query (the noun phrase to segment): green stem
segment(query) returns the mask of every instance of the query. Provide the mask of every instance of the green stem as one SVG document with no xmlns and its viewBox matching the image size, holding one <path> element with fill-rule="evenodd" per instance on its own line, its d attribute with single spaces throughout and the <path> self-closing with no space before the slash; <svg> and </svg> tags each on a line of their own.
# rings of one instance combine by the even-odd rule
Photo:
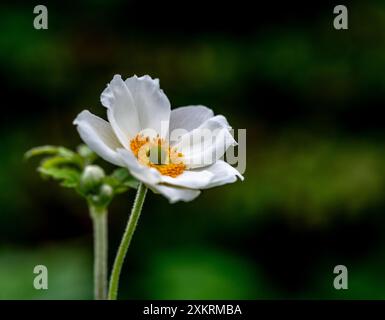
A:
<svg viewBox="0 0 385 320">
<path fill-rule="evenodd" d="M 94 245 L 94 296 L 95 300 L 107 300 L 107 272 L 108 246 L 107 223 L 107 209 L 103 208 L 96 208 L 90 205 L 90 212 L 92 219 L 93 223 Z"/>
<path fill-rule="evenodd" d="M 143 205 L 147 191 L 147 187 L 141 183 L 138 188 L 136 196 L 129 220 L 122 238 L 114 263 L 111 275 L 108 296 L 108 300 L 116 300 L 118 291 L 119 281 L 121 271 L 124 260 L 138 221 L 140 216 Z"/>
</svg>

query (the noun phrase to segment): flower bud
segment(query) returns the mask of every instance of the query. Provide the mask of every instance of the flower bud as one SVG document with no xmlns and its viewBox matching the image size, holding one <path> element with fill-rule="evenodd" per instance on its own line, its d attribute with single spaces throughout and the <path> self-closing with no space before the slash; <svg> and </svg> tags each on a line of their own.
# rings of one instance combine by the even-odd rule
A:
<svg viewBox="0 0 385 320">
<path fill-rule="evenodd" d="M 93 153 L 93 151 L 87 146 L 83 144 L 79 146 L 78 145 L 77 151 L 79 154 L 81 156 L 85 158 L 90 157 Z"/>
<path fill-rule="evenodd" d="M 111 186 L 106 184 L 103 184 L 100 189 L 100 193 L 99 193 L 101 197 L 106 198 L 111 198 L 113 194 L 113 190 Z"/>
<path fill-rule="evenodd" d="M 106 184 L 104 184 L 100 186 L 98 193 L 92 196 L 91 200 L 94 206 L 99 207 L 106 207 L 111 201 L 114 195 L 114 194 L 113 190 L 111 186 Z"/>
<path fill-rule="evenodd" d="M 94 165 L 88 165 L 84 170 L 81 177 L 80 182 L 80 190 L 85 194 L 94 193 L 98 193 L 99 189 L 102 184 L 105 177 L 105 173 L 104 173 L 103 169 L 98 166 Z"/>
</svg>

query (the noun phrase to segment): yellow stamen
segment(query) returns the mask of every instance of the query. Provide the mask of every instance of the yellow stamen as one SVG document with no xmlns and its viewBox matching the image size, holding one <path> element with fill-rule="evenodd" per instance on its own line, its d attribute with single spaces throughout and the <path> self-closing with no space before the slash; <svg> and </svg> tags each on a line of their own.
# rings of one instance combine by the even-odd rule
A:
<svg viewBox="0 0 385 320">
<path fill-rule="evenodd" d="M 185 165 L 181 163 L 179 164 L 169 163 L 171 164 L 166 164 L 158 165 L 150 164 L 150 167 L 152 167 L 156 169 L 163 175 L 169 176 L 174 178 L 178 176 L 183 173 L 186 167 Z"/>
<path fill-rule="evenodd" d="M 142 135 L 138 135 L 133 139 L 131 140 L 130 145 L 131 149 L 136 157 L 138 157 L 138 153 L 141 148 L 146 144 L 148 143 L 149 139 L 148 137 L 144 138 Z"/>
<path fill-rule="evenodd" d="M 171 148 L 165 140 L 159 137 L 158 135 L 150 141 L 149 137 L 145 137 L 142 135 L 138 135 L 130 141 L 130 147 L 138 161 L 143 164 L 156 169 L 163 175 L 169 176 L 174 178 L 178 176 L 183 173 L 186 167 L 182 160 L 184 154 L 177 152 L 176 148 Z M 158 156 L 154 155 L 153 152 L 159 152 Z M 157 159 L 156 163 L 154 159 Z"/>
</svg>

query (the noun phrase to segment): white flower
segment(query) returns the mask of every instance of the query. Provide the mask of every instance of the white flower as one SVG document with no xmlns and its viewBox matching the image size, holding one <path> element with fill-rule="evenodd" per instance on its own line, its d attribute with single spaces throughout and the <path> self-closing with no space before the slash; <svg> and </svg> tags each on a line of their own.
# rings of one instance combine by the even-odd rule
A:
<svg viewBox="0 0 385 320">
<path fill-rule="evenodd" d="M 101 95 L 101 102 L 107 109 L 108 122 L 92 114 L 87 110 L 82 111 L 74 121 L 81 137 L 86 144 L 103 159 L 118 166 L 127 167 L 132 175 L 156 193 L 162 194 L 172 202 L 193 200 L 200 194 L 200 190 L 235 182 L 238 177 L 243 180 L 239 172 L 227 163 L 220 159 L 229 147 L 236 144 L 229 130 L 231 129 L 225 117 L 220 115 L 215 116 L 212 110 L 203 106 L 190 106 L 177 108 L 171 111 L 170 102 L 159 86 L 159 80 L 146 76 L 139 77 L 135 76 L 123 81 L 120 75 L 115 75 Z"/>
</svg>

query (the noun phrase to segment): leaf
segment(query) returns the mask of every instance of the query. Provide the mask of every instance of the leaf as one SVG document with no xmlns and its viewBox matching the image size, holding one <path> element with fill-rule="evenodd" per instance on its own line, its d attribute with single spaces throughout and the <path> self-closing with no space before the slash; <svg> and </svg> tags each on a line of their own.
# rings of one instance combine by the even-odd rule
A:
<svg viewBox="0 0 385 320">
<path fill-rule="evenodd" d="M 132 176 L 127 169 L 123 168 L 119 168 L 119 169 L 114 170 L 114 172 L 109 176 L 105 178 L 105 183 L 109 184 L 114 190 L 115 193 L 123 193 L 129 189 L 130 188 L 132 188 L 137 189 L 138 185 L 138 181 L 133 177 Z"/>
<path fill-rule="evenodd" d="M 69 158 L 75 155 L 76 154 L 72 151 L 64 147 L 47 145 L 45 146 L 41 146 L 33 148 L 28 151 L 24 155 L 26 159 L 28 159 L 35 156 L 46 155 L 59 155 L 64 157 Z"/>
<path fill-rule="evenodd" d="M 25 155 L 25 158 L 28 159 L 32 157 L 46 155 L 47 157 L 42 160 L 39 165 L 38 170 L 44 178 L 51 178 L 60 181 L 60 183 L 63 187 L 72 188 L 77 188 L 79 184 L 81 172 L 84 166 L 84 160 L 80 155 L 66 148 L 59 146 L 52 146 L 48 145 L 46 146 L 42 146 L 30 149 Z"/>
<path fill-rule="evenodd" d="M 65 164 L 75 166 L 82 168 L 84 165 L 84 161 L 82 157 L 78 154 L 68 149 L 63 147 L 53 146 L 41 146 L 39 147 L 33 148 L 25 153 L 25 158 L 28 159 L 32 157 L 39 156 L 43 155 L 52 156 L 51 158 L 47 158 L 42 161 L 41 165 L 47 168 L 48 167 L 56 165 L 60 165 Z"/>
<path fill-rule="evenodd" d="M 71 168 L 65 167 L 61 168 L 52 166 L 54 167 L 43 168 L 45 167 L 39 167 L 38 171 L 42 174 L 43 177 L 49 177 L 60 181 L 62 186 L 64 187 L 71 188 L 75 188 L 78 186 L 80 179 L 80 173 L 78 170 Z"/>
<path fill-rule="evenodd" d="M 82 186 L 85 170 L 90 167 L 92 163 L 97 159 L 97 155 L 85 145 L 81 145 L 77 148 L 77 152 L 72 151 L 64 147 L 47 145 L 31 149 L 25 155 L 26 159 L 36 156 L 46 156 L 40 163 L 38 170 L 41 174 L 43 178 L 50 178 L 59 181 L 62 187 L 74 188 L 79 194 L 87 199 L 97 206 L 107 206 L 112 199 L 114 194 L 122 193 L 126 191 L 130 188 L 137 188 L 138 182 L 132 177 L 127 169 L 121 168 L 117 169 L 109 176 L 105 177 L 104 173 L 99 187 L 94 190 L 90 190 L 86 191 L 82 190 Z"/>
<path fill-rule="evenodd" d="M 126 186 L 134 188 L 136 188 L 138 184 L 138 182 L 129 172 L 126 168 L 119 168 L 115 170 L 114 170 L 110 177 L 112 177 L 118 180 L 118 181 Z"/>
<path fill-rule="evenodd" d="M 92 151 L 87 145 L 83 144 L 82 144 L 77 147 L 77 151 L 79 155 L 83 158 L 86 165 L 91 164 L 95 161 L 98 157 L 95 152 Z"/>
<path fill-rule="evenodd" d="M 74 159 L 70 159 L 63 157 L 59 156 L 55 156 L 55 157 L 46 158 L 41 161 L 40 167 L 47 169 L 54 167 L 55 167 L 59 168 L 65 166 L 80 169 L 83 167 L 79 164 L 79 159 L 75 159 L 78 161 L 74 161 Z"/>
</svg>

